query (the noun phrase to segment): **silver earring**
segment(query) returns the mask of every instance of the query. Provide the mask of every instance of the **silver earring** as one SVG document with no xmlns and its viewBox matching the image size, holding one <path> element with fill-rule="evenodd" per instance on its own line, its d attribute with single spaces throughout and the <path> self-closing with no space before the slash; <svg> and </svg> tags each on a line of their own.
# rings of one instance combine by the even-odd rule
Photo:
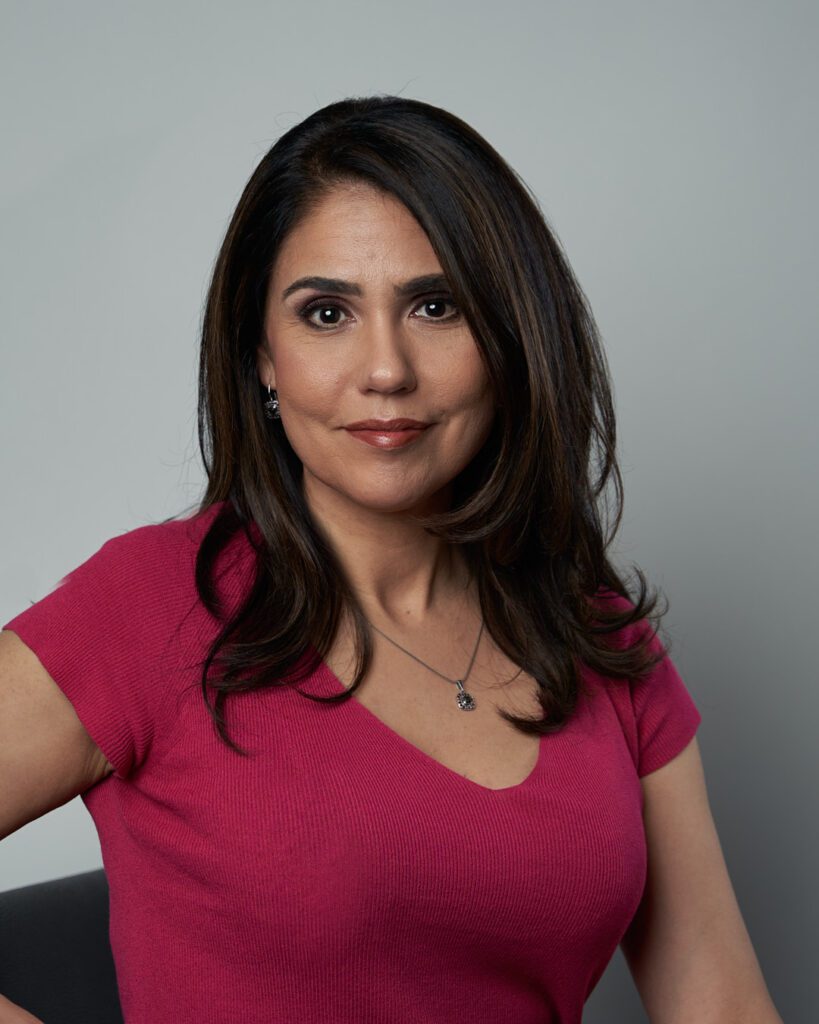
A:
<svg viewBox="0 0 819 1024">
<path fill-rule="evenodd" d="M 280 419 L 279 408 L 279 403 L 276 390 L 271 390 L 269 383 L 267 387 L 268 393 L 268 397 L 264 403 L 264 411 L 267 418 L 272 419 Z"/>
</svg>

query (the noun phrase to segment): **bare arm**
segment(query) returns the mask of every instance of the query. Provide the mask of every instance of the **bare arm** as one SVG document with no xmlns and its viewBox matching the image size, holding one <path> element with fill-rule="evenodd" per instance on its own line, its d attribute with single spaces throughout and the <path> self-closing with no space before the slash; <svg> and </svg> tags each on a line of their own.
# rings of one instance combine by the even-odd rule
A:
<svg viewBox="0 0 819 1024">
<path fill-rule="evenodd" d="M 710 809 L 699 748 L 695 737 L 676 758 L 642 779 L 644 798 L 644 820 L 648 853 L 648 875 L 643 900 L 620 945 L 641 998 L 652 1024 L 783 1024 L 771 1000 L 734 893 Z"/>
<path fill-rule="evenodd" d="M 0 631 L 0 839 L 47 812 L 67 802 L 105 777 L 114 769 L 85 730 L 71 704 L 31 650 L 12 631 Z"/>
<path fill-rule="evenodd" d="M 0 1024 L 43 1024 L 40 1018 L 34 1016 L 21 1007 L 11 1002 L 0 994 Z"/>
<path fill-rule="evenodd" d="M 47 812 L 67 802 L 109 774 L 114 769 L 86 731 L 68 700 L 31 650 L 12 631 L 0 631 L 0 839 Z M 0 1024 L 43 1024 L 40 1020 L 0 995 Z"/>
</svg>

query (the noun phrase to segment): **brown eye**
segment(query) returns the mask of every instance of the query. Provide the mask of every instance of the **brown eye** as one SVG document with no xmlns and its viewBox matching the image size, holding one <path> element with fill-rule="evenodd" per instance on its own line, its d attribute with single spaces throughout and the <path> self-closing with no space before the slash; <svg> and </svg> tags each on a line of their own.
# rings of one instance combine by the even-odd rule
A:
<svg viewBox="0 0 819 1024">
<path fill-rule="evenodd" d="M 301 310 L 300 316 L 312 326 L 317 328 L 338 326 L 341 321 L 338 316 L 344 312 L 338 305 L 325 302 L 309 304 Z"/>
<path fill-rule="evenodd" d="M 445 297 L 434 297 L 426 300 L 416 309 L 425 311 L 426 315 L 422 315 L 420 319 L 441 320 L 452 320 L 457 318 L 459 312 L 452 299 Z M 448 306 L 453 312 L 448 315 L 446 312 Z"/>
</svg>

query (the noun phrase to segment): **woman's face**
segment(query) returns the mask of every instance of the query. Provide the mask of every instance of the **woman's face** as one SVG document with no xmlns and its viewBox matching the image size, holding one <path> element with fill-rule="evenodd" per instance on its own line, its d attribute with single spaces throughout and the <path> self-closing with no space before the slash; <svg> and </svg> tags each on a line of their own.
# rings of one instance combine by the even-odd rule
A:
<svg viewBox="0 0 819 1024">
<path fill-rule="evenodd" d="M 265 312 L 265 340 L 257 352 L 260 382 L 277 390 L 282 428 L 304 467 L 304 490 L 309 503 L 328 497 L 326 488 L 358 506 L 380 511 L 437 510 L 450 506 L 450 482 L 471 460 L 487 439 L 494 415 L 494 400 L 480 353 L 462 313 L 454 305 L 437 258 L 427 236 L 406 208 L 394 197 L 363 184 L 336 187 L 291 231 L 280 251 L 270 279 Z M 426 424 L 424 429 L 400 433 L 372 429 L 353 434 L 349 427 L 360 420 L 391 420 L 406 417 Z"/>
</svg>

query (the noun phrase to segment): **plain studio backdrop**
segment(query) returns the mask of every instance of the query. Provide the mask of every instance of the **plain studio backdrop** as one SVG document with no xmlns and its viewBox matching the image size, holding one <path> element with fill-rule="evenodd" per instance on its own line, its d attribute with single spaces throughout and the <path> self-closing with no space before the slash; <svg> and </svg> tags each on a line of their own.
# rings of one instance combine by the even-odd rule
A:
<svg viewBox="0 0 819 1024">
<path fill-rule="evenodd" d="M 2 299 L 0 612 L 6 621 L 117 533 L 175 514 L 198 498 L 203 478 L 195 442 L 196 338 L 208 276 L 232 210 L 255 164 L 283 131 L 319 107 L 349 95 L 396 93 L 446 107 L 481 131 L 533 188 L 589 299 L 605 344 L 614 384 L 626 502 L 615 560 L 640 565 L 671 601 L 665 624 L 674 659 L 704 718 L 698 733 L 713 812 L 734 886 L 774 1002 L 788 1024 L 817 1020 L 817 725 L 818 442 L 814 396 L 817 382 L 816 7 L 796 2 L 556 2 L 349 4 L 86 2 L 2 2 Z M 96 832 L 79 799 L 17 831 L 0 845 L 0 890 L 101 866 Z M 589 1024 L 629 1024 L 645 1018 L 619 950 L 586 1008 Z"/>
</svg>

